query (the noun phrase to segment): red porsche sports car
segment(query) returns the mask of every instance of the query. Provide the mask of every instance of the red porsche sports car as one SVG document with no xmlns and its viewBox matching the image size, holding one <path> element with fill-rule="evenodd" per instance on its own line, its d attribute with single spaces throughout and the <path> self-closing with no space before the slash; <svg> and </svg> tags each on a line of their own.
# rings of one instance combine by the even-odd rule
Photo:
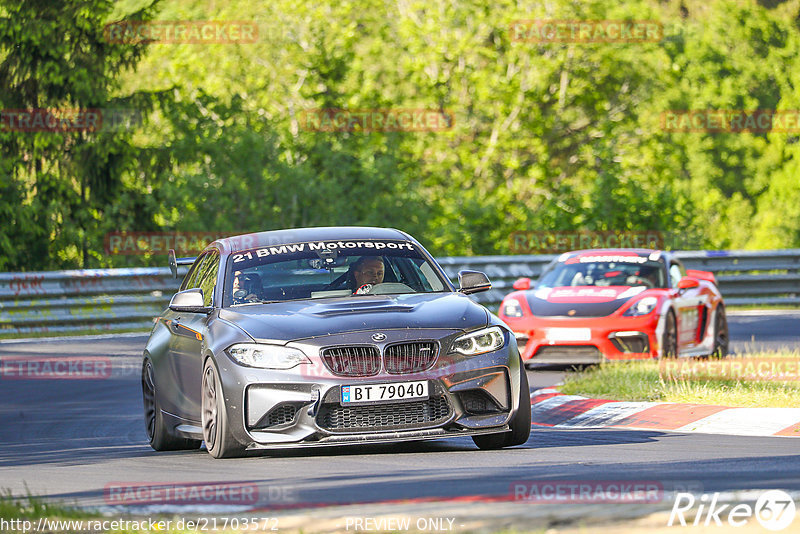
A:
<svg viewBox="0 0 800 534">
<path fill-rule="evenodd" d="M 533 288 L 529 278 L 520 278 L 513 285 L 515 291 L 506 296 L 500 305 L 499 316 L 515 333 L 525 363 L 564 363 L 573 364 L 594 363 L 606 360 L 645 359 L 663 357 L 712 355 L 723 356 L 728 352 L 729 334 L 723 299 L 712 272 L 685 269 L 682 263 L 669 252 L 641 249 L 608 249 L 604 250 L 583 250 L 564 253 L 547 266 Z"/>
</svg>

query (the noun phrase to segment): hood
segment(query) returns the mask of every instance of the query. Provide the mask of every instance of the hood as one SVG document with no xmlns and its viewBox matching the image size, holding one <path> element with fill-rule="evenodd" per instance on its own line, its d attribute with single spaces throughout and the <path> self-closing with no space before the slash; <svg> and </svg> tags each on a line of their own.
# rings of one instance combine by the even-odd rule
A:
<svg viewBox="0 0 800 534">
<path fill-rule="evenodd" d="M 317 300 L 290 301 L 277 303 L 237 306 L 221 309 L 219 318 L 235 323 L 255 339 L 278 341 L 287 341 L 338 333 L 380 329 L 422 328 L 463 330 L 477 328 L 488 324 L 488 314 L 485 308 L 459 292 L 398 295 L 364 296 Z"/>
<path fill-rule="evenodd" d="M 609 286 L 605 287 L 589 286 L 571 286 L 567 287 L 543 288 L 525 293 L 532 314 L 538 316 L 603 317 L 615 312 L 632 298 L 639 295 L 647 289 L 643 286 Z"/>
</svg>

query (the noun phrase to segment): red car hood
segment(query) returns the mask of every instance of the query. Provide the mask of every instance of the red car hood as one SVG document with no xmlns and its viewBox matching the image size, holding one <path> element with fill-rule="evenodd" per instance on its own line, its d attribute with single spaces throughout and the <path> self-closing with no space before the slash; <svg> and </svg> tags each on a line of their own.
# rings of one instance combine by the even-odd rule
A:
<svg viewBox="0 0 800 534">
<path fill-rule="evenodd" d="M 602 317 L 615 312 L 632 298 L 636 297 L 647 289 L 642 286 L 608 286 L 604 287 L 592 286 L 570 286 L 566 287 L 542 288 L 525 292 L 532 314 L 538 316 Z"/>
</svg>

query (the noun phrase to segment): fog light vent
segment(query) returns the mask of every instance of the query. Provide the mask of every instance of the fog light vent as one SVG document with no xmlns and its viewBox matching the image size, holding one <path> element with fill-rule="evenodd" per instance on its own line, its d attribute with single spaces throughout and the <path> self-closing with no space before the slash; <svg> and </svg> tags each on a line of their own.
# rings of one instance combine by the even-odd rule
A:
<svg viewBox="0 0 800 534">
<path fill-rule="evenodd" d="M 457 393 L 465 411 L 470 414 L 476 415 L 498 413 L 503 412 L 503 410 L 490 395 L 481 389 L 469 390 Z"/>
<path fill-rule="evenodd" d="M 609 335 L 609 339 L 620 352 L 627 353 L 645 353 L 649 352 L 649 341 L 647 336 L 644 332 L 628 331 L 621 332 L 615 332 Z"/>
<path fill-rule="evenodd" d="M 299 406 L 294 404 L 282 404 L 275 407 L 260 420 L 253 428 L 264 429 L 287 424 L 293 422 L 297 413 Z"/>
</svg>

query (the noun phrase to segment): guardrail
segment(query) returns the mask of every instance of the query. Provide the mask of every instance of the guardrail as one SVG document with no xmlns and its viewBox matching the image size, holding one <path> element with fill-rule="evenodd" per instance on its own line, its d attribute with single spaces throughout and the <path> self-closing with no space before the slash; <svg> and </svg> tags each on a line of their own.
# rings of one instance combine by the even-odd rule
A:
<svg viewBox="0 0 800 534">
<path fill-rule="evenodd" d="M 146 329 L 152 326 L 152 319 L 163 311 L 180 282 L 172 278 L 168 268 L 152 268 L 98 269 L 28 273 L 0 273 L 0 334 L 39 332 L 66 332 L 88 330 Z M 800 249 L 771 251 L 684 251 L 677 253 L 687 267 L 715 272 L 727 305 L 800 305 Z M 519 255 L 515 256 L 447 257 L 437 259 L 454 282 L 460 269 L 483 270 L 493 282 L 493 290 L 475 295 L 478 301 L 495 309 L 517 278 L 526 276 L 536 280 L 543 269 L 556 255 Z"/>
</svg>

